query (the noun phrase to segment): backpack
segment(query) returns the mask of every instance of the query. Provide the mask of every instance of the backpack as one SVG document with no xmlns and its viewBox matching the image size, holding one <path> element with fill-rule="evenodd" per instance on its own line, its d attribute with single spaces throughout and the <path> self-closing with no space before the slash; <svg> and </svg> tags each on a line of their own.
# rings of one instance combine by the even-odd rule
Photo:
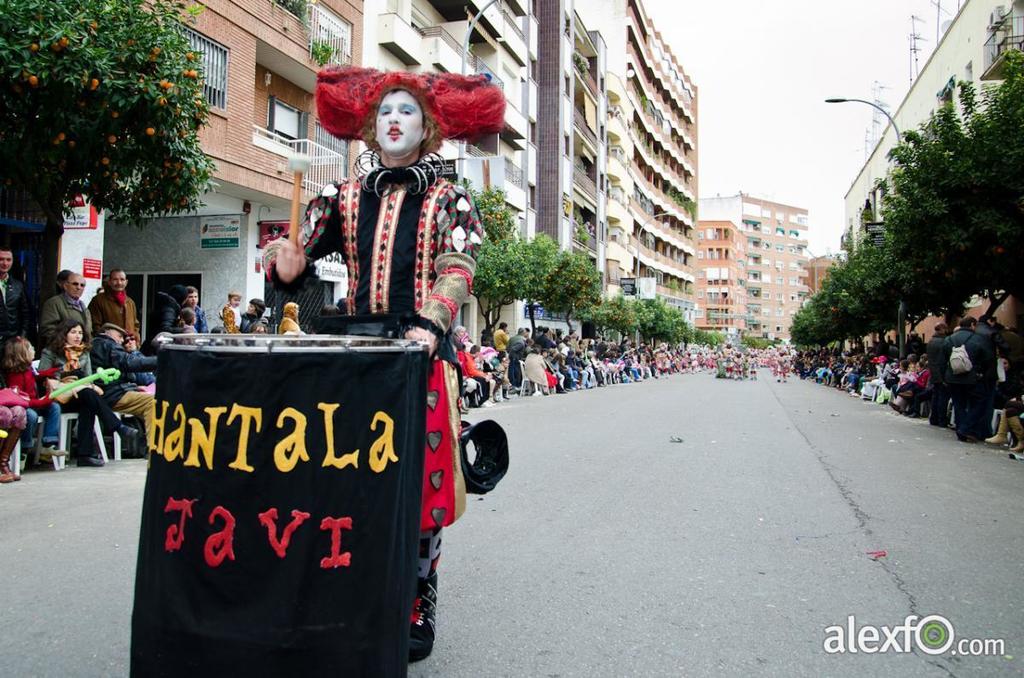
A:
<svg viewBox="0 0 1024 678">
<path fill-rule="evenodd" d="M 949 361 L 949 367 L 953 374 L 961 375 L 966 374 L 972 371 L 973 365 L 966 348 L 967 345 L 953 346 Z"/>
</svg>

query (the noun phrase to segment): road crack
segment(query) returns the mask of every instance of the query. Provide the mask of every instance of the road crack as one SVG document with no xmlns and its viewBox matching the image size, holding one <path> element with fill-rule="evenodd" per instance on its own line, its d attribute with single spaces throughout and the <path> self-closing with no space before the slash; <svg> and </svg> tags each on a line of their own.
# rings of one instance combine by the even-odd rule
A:
<svg viewBox="0 0 1024 678">
<path fill-rule="evenodd" d="M 867 538 L 874 536 L 869 524 L 873 517 L 859 504 L 848 484 L 839 477 L 839 469 L 830 463 L 821 449 L 813 443 L 804 431 L 793 418 L 790 411 L 782 402 L 776 390 L 769 385 L 769 389 L 789 421 L 792 427 L 801 437 L 835 486 L 855 517 L 858 527 Z M 907 583 L 891 563 L 880 558 L 875 561 L 889 577 L 897 589 L 906 599 L 910 613 L 920 618 L 924 616 L 918 611 L 918 602 Z M 928 664 L 942 670 L 952 678 L 956 678 L 956 674 L 937 657 L 926 657 L 918 653 L 916 648 L 911 648 L 911 653 Z"/>
</svg>

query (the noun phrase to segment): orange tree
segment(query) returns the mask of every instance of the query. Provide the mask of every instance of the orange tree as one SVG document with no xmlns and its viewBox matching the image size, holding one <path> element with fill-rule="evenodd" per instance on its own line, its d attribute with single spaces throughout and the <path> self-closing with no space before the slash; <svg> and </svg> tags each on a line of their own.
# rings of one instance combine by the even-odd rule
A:
<svg viewBox="0 0 1024 678">
<path fill-rule="evenodd" d="M 543 294 L 543 305 L 547 310 L 564 315 L 570 332 L 574 330 L 572 322 L 573 318 L 601 303 L 601 277 L 593 260 L 586 254 L 576 251 L 561 251 L 557 256 L 545 282 Z"/>
<path fill-rule="evenodd" d="M 80 193 L 119 222 L 141 223 L 148 218 L 197 209 L 214 167 L 199 145 L 198 131 L 207 119 L 208 107 L 203 95 L 201 55 L 191 49 L 182 24 L 195 10 L 176 0 L 18 0 L 5 2 L 0 13 L 0 66 L 5 74 L 0 89 L 0 179 L 11 190 L 25 192 L 46 215 L 46 249 L 42 289 L 51 289 L 55 277 L 59 240 L 63 232 L 63 218 L 73 198 Z"/>
</svg>

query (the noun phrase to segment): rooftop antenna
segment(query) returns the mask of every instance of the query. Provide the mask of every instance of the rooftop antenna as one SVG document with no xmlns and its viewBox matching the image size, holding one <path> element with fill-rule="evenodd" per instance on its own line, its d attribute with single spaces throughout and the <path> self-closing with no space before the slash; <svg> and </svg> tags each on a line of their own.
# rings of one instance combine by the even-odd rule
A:
<svg viewBox="0 0 1024 678">
<path fill-rule="evenodd" d="M 872 142 L 877 143 L 880 139 L 887 123 L 887 120 L 883 120 L 883 113 L 877 109 L 873 110 L 871 133 L 872 135 Z M 884 90 L 892 89 L 877 80 L 873 82 L 872 91 L 872 98 L 874 104 L 888 111 L 890 106 L 882 99 Z"/>
<path fill-rule="evenodd" d="M 923 20 L 915 15 L 911 15 L 911 19 L 912 29 L 909 37 L 910 43 L 911 68 L 910 81 L 912 84 L 919 74 L 919 54 L 923 49 L 917 44 L 922 41 L 927 41 L 918 32 L 917 26 L 918 22 L 924 23 Z"/>
<path fill-rule="evenodd" d="M 950 11 L 945 10 L 942 5 L 942 0 L 931 0 L 931 3 L 937 8 L 936 31 L 936 44 L 937 46 L 941 38 L 942 32 L 941 25 L 942 27 L 942 15 L 944 14 L 948 16 Z"/>
</svg>

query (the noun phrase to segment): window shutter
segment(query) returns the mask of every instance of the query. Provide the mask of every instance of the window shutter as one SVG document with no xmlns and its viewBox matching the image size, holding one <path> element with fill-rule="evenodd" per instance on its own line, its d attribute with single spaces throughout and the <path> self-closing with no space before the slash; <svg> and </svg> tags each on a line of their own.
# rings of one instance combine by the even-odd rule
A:
<svg viewBox="0 0 1024 678">
<path fill-rule="evenodd" d="M 267 130 L 271 131 L 275 130 L 276 97 L 271 94 L 268 98 Z"/>
<path fill-rule="evenodd" d="M 305 139 L 309 139 L 309 124 L 310 116 L 309 112 L 302 111 L 299 115 L 299 128 L 298 130 L 299 134 L 298 138 Z"/>
</svg>

